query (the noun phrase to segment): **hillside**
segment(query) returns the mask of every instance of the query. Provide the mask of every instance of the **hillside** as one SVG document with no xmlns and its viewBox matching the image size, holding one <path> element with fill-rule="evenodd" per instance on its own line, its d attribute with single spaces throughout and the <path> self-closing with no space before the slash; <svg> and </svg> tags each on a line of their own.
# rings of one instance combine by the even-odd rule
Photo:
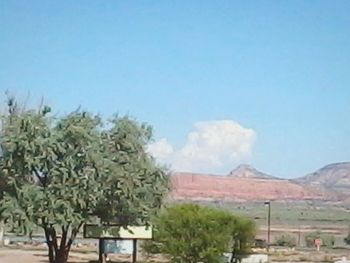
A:
<svg viewBox="0 0 350 263">
<path fill-rule="evenodd" d="M 350 162 L 338 163 L 328 165 L 320 169 L 315 172 L 299 178 L 291 180 L 277 178 L 259 171 L 253 167 L 248 165 L 240 165 L 226 176 L 220 175 L 216 175 L 189 173 L 175 173 L 172 177 L 173 190 L 172 194 L 173 198 L 181 200 L 185 199 L 198 200 L 247 201 L 276 200 L 284 201 L 291 200 L 301 201 L 306 200 L 316 200 L 335 201 L 350 200 L 350 194 L 348 190 L 350 187 Z"/>
<path fill-rule="evenodd" d="M 259 171 L 253 167 L 249 165 L 241 164 L 243 165 L 240 165 L 235 169 L 231 171 L 231 172 L 227 175 L 231 177 L 242 178 L 248 178 L 267 179 L 279 179 L 277 178 Z"/>
<path fill-rule="evenodd" d="M 172 194 L 173 198 L 180 200 L 186 199 L 195 200 L 211 200 L 234 201 L 246 201 L 269 200 L 322 200 L 327 197 L 321 192 L 311 190 L 297 183 L 287 180 L 277 178 L 264 174 L 249 166 L 243 165 L 232 171 L 228 176 L 210 175 L 190 173 L 176 173 L 172 176 L 173 190 Z"/>
<path fill-rule="evenodd" d="M 346 197 L 350 196 L 349 188 L 350 190 L 350 162 L 344 162 L 338 163 L 330 164 L 320 169 L 315 172 L 299 178 L 295 179 L 294 181 L 300 184 L 325 191 L 329 191 L 338 194 L 341 198 L 341 196 Z"/>
</svg>

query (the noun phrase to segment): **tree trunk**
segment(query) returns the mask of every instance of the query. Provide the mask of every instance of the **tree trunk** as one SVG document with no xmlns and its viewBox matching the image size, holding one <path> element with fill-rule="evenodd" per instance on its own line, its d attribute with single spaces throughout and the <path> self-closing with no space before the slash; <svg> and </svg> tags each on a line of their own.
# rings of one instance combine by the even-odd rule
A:
<svg viewBox="0 0 350 263">
<path fill-rule="evenodd" d="M 236 242 L 235 242 L 233 246 L 232 245 L 231 256 L 230 263 L 236 263 L 240 262 L 240 258 L 239 260 L 237 253 L 238 249 L 237 246 L 238 246 Z"/>
<path fill-rule="evenodd" d="M 69 252 L 69 250 L 66 245 L 62 251 L 61 249 L 55 250 L 53 245 L 48 245 L 49 255 L 48 253 L 49 258 L 49 262 L 52 263 L 67 263 Z"/>
<path fill-rule="evenodd" d="M 33 240 L 33 231 L 30 231 L 28 235 L 29 241 L 32 242 Z"/>
<path fill-rule="evenodd" d="M 55 227 L 54 229 L 51 225 L 50 227 L 46 225 L 44 228 L 46 240 L 48 248 L 48 252 L 49 262 L 52 263 L 67 263 L 70 250 L 71 246 L 77 235 L 83 223 L 82 223 L 77 227 L 73 228 L 71 232 L 70 238 L 68 240 L 68 233 L 69 225 L 65 227 L 62 227 L 62 234 L 59 246 L 58 244 L 57 237 Z"/>
<path fill-rule="evenodd" d="M 0 220 L 0 245 L 3 245 L 3 241 L 4 233 L 5 225 L 4 220 Z"/>
<path fill-rule="evenodd" d="M 48 248 L 48 252 L 49 262 L 52 263 L 67 263 L 68 257 L 69 252 L 71 243 L 67 244 L 66 245 L 67 235 L 67 231 L 63 231 L 62 234 L 60 246 L 58 246 L 57 238 L 55 229 L 51 227 L 49 228 L 44 228 L 45 232 L 45 235 Z"/>
<path fill-rule="evenodd" d="M 47 242 L 48 249 L 48 253 L 49 261 L 50 263 L 54 263 L 55 258 L 54 254 L 54 250 L 53 245 Z"/>
<path fill-rule="evenodd" d="M 60 250 L 62 249 L 58 250 L 56 255 L 54 263 L 67 263 L 68 257 L 68 250 L 66 249 Z"/>
</svg>

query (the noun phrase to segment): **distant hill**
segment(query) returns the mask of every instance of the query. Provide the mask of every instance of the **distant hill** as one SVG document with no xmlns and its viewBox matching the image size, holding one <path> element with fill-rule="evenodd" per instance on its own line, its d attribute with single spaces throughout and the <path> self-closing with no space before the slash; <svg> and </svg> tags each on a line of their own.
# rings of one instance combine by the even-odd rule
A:
<svg viewBox="0 0 350 263">
<path fill-rule="evenodd" d="M 350 203 L 350 162 L 330 164 L 320 169 L 315 172 L 299 178 L 291 180 L 281 179 L 262 172 L 249 165 L 241 165 L 232 171 L 227 175 L 216 175 L 193 173 L 175 173 L 172 177 L 173 190 L 172 194 L 173 198 L 178 199 L 202 200 L 243 201 L 279 200 L 281 201 L 294 200 L 298 201 L 309 200 L 342 201 L 348 200 Z"/>
<path fill-rule="evenodd" d="M 250 201 L 273 200 L 322 200 L 326 197 L 322 193 L 308 189 L 302 185 L 292 181 L 276 178 L 261 172 L 250 166 L 244 165 L 240 165 L 226 176 L 190 173 L 175 173 L 172 177 L 173 188 L 172 197 L 179 200 L 187 199 L 192 200 L 212 201 L 216 200 L 223 201 Z"/>
<path fill-rule="evenodd" d="M 231 171 L 231 172 L 227 175 L 231 177 L 242 178 L 251 178 L 270 179 L 277 179 L 277 178 L 259 171 L 250 165 L 249 165 L 244 164 L 240 165 L 235 169 Z"/>
<path fill-rule="evenodd" d="M 294 181 L 300 184 L 318 189 L 320 189 L 324 191 L 328 191 L 339 195 L 339 198 L 347 196 L 350 197 L 350 162 L 344 162 L 338 163 L 330 164 L 320 169 L 315 172 L 299 178 L 295 179 Z"/>
</svg>

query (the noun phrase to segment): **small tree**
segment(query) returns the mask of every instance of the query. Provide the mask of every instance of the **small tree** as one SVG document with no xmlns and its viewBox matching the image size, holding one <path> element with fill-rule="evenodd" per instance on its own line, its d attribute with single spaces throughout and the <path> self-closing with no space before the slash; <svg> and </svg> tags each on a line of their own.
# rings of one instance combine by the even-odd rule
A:
<svg viewBox="0 0 350 263">
<path fill-rule="evenodd" d="M 231 253 L 232 253 L 231 262 L 237 262 L 242 255 L 246 254 L 250 251 L 251 247 L 254 242 L 254 238 L 256 233 L 256 227 L 253 221 L 249 219 L 241 217 L 237 217 L 233 222 L 233 224 L 231 227 L 231 234 L 232 238 Z"/>
<path fill-rule="evenodd" d="M 199 262 L 210 263 L 221 262 L 223 253 L 229 251 L 234 240 L 235 247 L 243 249 L 247 235 L 242 233 L 243 227 L 239 229 L 237 222 L 243 222 L 244 220 L 240 221 L 239 218 L 226 211 L 192 204 L 173 205 L 162 211 L 155 221 L 154 241 L 148 242 L 144 245 L 145 252 L 159 252 L 167 254 L 174 263 L 195 263 Z"/>
<path fill-rule="evenodd" d="M 107 222 L 112 220 L 125 227 L 130 224 L 148 224 L 150 215 L 159 208 L 168 188 L 168 177 L 163 168 L 157 166 L 154 161 L 146 152 L 145 148 L 151 137 L 151 128 L 144 124 L 140 124 L 128 118 L 115 118 L 105 126 L 100 118 L 86 112 L 77 111 L 58 119 L 50 114 L 50 107 L 44 107 L 38 110 L 29 110 L 17 111 L 15 102 L 9 100 L 9 114 L 2 116 L 2 124 L 0 136 L 1 153 L 0 162 L 0 181 L 1 207 L 5 209 L 3 213 L 11 216 L 12 220 L 27 226 L 34 224 L 44 229 L 48 250 L 50 263 L 66 263 L 71 246 L 82 225 L 98 217 Z M 60 234 L 60 242 L 57 241 Z"/>
</svg>

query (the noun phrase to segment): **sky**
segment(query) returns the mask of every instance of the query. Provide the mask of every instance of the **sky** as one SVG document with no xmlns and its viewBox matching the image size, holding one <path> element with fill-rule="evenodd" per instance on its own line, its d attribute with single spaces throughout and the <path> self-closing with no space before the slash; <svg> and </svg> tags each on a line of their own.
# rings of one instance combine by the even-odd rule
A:
<svg viewBox="0 0 350 263">
<path fill-rule="evenodd" d="M 100 114 L 106 118 L 115 113 L 131 116 L 154 127 L 154 139 L 147 149 L 159 162 L 167 164 L 172 170 L 218 174 L 227 174 L 239 164 L 249 164 L 266 173 L 285 178 L 302 176 L 333 162 L 350 161 L 350 28 L 350 1 L 267 1 L 86 1 L 16 1 L 0 1 L 0 94 L 8 90 L 20 98 L 30 97 L 31 103 L 38 103 L 43 96 L 56 114 L 65 114 L 79 107 Z"/>
</svg>

